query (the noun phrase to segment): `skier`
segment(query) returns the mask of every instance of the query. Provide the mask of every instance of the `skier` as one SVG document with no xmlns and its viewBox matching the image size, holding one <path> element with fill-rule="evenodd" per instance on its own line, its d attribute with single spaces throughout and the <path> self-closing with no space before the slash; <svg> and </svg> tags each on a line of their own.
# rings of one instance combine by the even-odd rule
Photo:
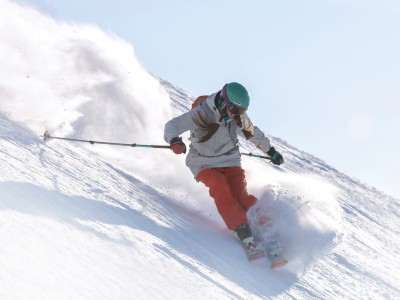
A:
<svg viewBox="0 0 400 300">
<path fill-rule="evenodd" d="M 172 151 L 176 154 L 186 153 L 186 147 L 180 135 L 190 129 L 190 148 L 186 160 L 186 164 L 193 174 L 196 180 L 202 182 L 208 187 L 210 196 L 214 199 L 217 208 L 228 229 L 235 231 L 239 239 L 247 251 L 257 247 L 255 240 L 251 231 L 246 213 L 257 201 L 256 197 L 248 193 L 245 173 L 241 166 L 241 157 L 238 144 L 238 134 L 254 143 L 257 147 L 270 156 L 273 164 L 278 165 L 283 163 L 283 156 L 271 146 L 270 141 L 259 128 L 253 125 L 246 112 L 249 106 L 250 100 L 249 93 L 243 85 L 233 82 L 223 85 L 223 89 L 209 96 L 201 96 L 194 103 L 200 102 L 192 110 L 172 119 L 166 123 L 164 131 L 164 140 L 171 145 Z"/>
</svg>

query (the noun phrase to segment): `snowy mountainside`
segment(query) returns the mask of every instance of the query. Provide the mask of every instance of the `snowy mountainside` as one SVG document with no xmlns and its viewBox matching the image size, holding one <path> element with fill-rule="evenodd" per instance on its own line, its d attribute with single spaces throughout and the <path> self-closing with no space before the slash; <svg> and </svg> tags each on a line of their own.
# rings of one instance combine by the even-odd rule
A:
<svg viewBox="0 0 400 300">
<path fill-rule="evenodd" d="M 193 98 L 186 91 L 148 73 L 136 59 L 132 45 L 93 26 L 59 22 L 28 7 L 4 0 L 0 0 L 0 37 L 3 42 L 0 52 L 0 259 L 0 299 L 296 299 L 400 299 L 399 283 L 399 201 L 337 170 L 315 157 L 291 146 L 287 142 L 270 136 L 272 142 L 285 156 L 285 164 L 277 168 L 262 159 L 243 157 L 243 166 L 247 173 L 249 191 L 260 199 L 259 203 L 269 211 L 273 224 L 270 229 L 280 240 L 290 264 L 279 270 L 271 271 L 265 259 L 250 265 L 233 233 L 226 229 L 205 187 L 195 181 L 184 163 L 185 155 L 173 155 L 169 150 L 93 145 L 51 140 L 45 144 L 38 136 L 48 129 L 52 135 L 124 143 L 163 144 L 163 126 L 167 120 L 189 109 Z M 241 151 L 259 153 L 251 143 L 240 141 Z"/>
<path fill-rule="evenodd" d="M 153 75 L 160 83 L 165 89 L 169 95 L 170 97 L 171 102 L 170 104 L 175 113 L 176 114 L 183 113 L 189 110 L 190 109 L 192 104 L 195 99 L 195 97 L 191 96 L 188 92 L 181 88 L 155 75 Z"/>
<path fill-rule="evenodd" d="M 265 263 L 249 264 L 233 235 L 225 230 L 215 215 L 210 217 L 185 204 L 173 199 L 79 146 L 58 141 L 52 141 L 45 144 L 26 128 L 2 116 L 0 120 L 1 135 L 0 152 L 0 167 L 2 171 L 0 187 L 2 198 L 0 202 L 1 238 L 0 278 L 3 286 L 0 292 L 1 299 L 39 298 L 44 299 L 65 299 L 72 297 L 79 299 L 166 299 L 170 298 L 221 299 L 295 298 L 300 299 L 366 299 L 395 299 L 399 292 L 396 283 L 396 265 L 391 261 L 398 249 L 393 241 L 398 240 L 397 213 L 398 203 L 375 190 L 363 185 L 306 154 L 274 138 L 276 144 L 285 149 L 286 157 L 295 156 L 306 157 L 310 165 L 319 166 L 313 172 L 304 167 L 302 177 L 298 162 L 287 159 L 285 169 L 271 172 L 277 177 L 269 186 L 274 193 L 268 192 L 263 185 L 259 197 L 277 219 L 279 235 L 290 262 L 286 269 L 270 271 Z M 261 160 L 243 159 L 249 169 L 272 167 Z M 312 172 L 315 176 L 323 176 L 333 183 L 341 183 L 332 190 L 331 183 L 323 184 L 320 179 L 308 178 Z M 250 145 L 242 141 L 244 150 L 255 151 Z M 334 203 L 325 203 L 317 197 L 322 195 Z M 376 205 L 375 198 L 388 206 Z M 331 170 L 329 178 L 323 170 Z M 315 192 L 310 184 L 320 190 Z"/>
</svg>

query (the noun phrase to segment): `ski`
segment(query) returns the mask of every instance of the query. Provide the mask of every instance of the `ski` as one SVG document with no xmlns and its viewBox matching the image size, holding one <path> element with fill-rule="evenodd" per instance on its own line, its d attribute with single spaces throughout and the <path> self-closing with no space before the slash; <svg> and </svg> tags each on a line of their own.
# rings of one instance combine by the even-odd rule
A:
<svg viewBox="0 0 400 300">
<path fill-rule="evenodd" d="M 264 251 L 260 248 L 257 245 L 255 248 L 251 249 L 245 249 L 246 254 L 249 261 L 250 262 L 252 262 L 262 258 L 266 257 L 266 255 Z"/>
<path fill-rule="evenodd" d="M 276 269 L 283 266 L 287 264 L 289 262 L 286 259 L 281 257 L 282 258 L 277 258 L 271 262 L 271 269 Z"/>
<path fill-rule="evenodd" d="M 277 241 L 273 241 L 267 245 L 269 247 L 260 247 L 259 244 L 254 244 L 250 247 L 246 247 L 245 243 L 240 242 L 245 251 L 247 257 L 249 262 L 253 262 L 263 258 L 267 258 L 270 262 L 270 269 L 276 269 L 285 265 L 288 263 L 287 259 L 281 256 L 281 249 L 280 245 Z"/>
<path fill-rule="evenodd" d="M 279 242 L 275 240 L 272 240 L 267 244 L 266 249 L 266 254 L 269 259 L 271 263 L 271 269 L 275 269 L 283 266 L 287 264 L 289 262 L 283 257 L 282 256 L 282 250 L 281 246 Z"/>
<path fill-rule="evenodd" d="M 288 260 L 282 256 L 282 248 L 280 244 L 275 237 L 275 232 L 271 229 L 273 228 L 272 219 L 268 215 L 263 207 L 256 207 L 249 212 L 249 217 L 256 244 L 264 251 L 264 255 L 269 259 L 271 269 L 276 269 L 285 265 L 288 263 Z"/>
</svg>

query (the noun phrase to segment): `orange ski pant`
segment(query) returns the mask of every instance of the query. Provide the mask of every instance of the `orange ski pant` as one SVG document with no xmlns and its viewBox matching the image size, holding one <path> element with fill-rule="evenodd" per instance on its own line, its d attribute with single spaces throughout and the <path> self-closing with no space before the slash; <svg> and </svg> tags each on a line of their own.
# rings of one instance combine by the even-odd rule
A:
<svg viewBox="0 0 400 300">
<path fill-rule="evenodd" d="M 248 224 L 248 220 L 246 214 L 248 210 L 257 200 L 255 196 L 248 194 L 247 189 L 247 185 L 244 170 L 240 167 L 226 167 L 224 168 L 218 168 L 204 169 L 198 174 L 196 179 L 206 185 L 209 189 L 209 194 L 214 200 L 219 213 L 223 219 L 228 229 L 233 230 L 243 224 Z"/>
</svg>

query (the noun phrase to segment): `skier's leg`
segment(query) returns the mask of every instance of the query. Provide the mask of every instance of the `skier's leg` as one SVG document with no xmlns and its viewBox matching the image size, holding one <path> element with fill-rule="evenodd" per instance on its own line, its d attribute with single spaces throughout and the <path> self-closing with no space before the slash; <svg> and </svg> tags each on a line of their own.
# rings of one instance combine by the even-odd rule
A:
<svg viewBox="0 0 400 300">
<path fill-rule="evenodd" d="M 244 170 L 240 167 L 229 167 L 231 168 L 226 168 L 225 173 L 228 182 L 232 193 L 239 202 L 244 208 L 246 212 L 252 207 L 252 211 L 250 214 L 251 222 L 257 223 L 257 226 L 263 226 L 267 224 L 270 219 L 269 218 L 266 211 L 262 207 L 255 205 L 257 201 L 257 198 L 247 192 L 247 184 Z"/>
<path fill-rule="evenodd" d="M 218 210 L 226 225 L 230 230 L 234 230 L 243 224 L 248 224 L 247 216 L 246 215 L 246 211 L 243 207 L 232 194 L 230 187 L 224 175 L 221 171 L 224 169 L 214 168 L 212 169 L 204 169 L 198 174 L 196 179 L 202 182 L 209 188 L 209 192 L 210 196 L 214 199 Z"/>
<path fill-rule="evenodd" d="M 230 167 L 224 169 L 225 175 L 230 188 L 231 193 L 237 200 L 242 206 L 245 209 L 246 213 L 248 209 L 256 203 L 257 199 L 256 197 L 252 195 L 247 192 L 247 184 L 244 171 L 241 167 Z"/>
</svg>

